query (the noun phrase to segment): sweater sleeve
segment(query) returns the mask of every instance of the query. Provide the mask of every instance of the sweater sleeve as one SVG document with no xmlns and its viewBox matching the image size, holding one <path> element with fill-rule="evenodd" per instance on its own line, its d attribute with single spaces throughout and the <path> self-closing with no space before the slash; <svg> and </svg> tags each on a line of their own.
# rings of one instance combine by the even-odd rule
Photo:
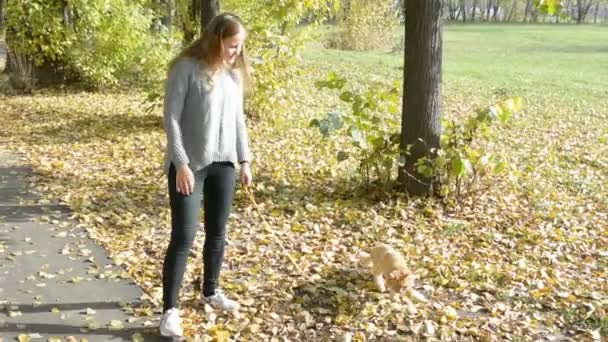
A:
<svg viewBox="0 0 608 342">
<path fill-rule="evenodd" d="M 247 129 L 245 121 L 244 113 L 242 105 L 241 105 L 238 110 L 236 118 L 236 129 L 237 157 L 239 163 L 246 162 L 251 162 L 251 158 L 252 158 L 248 142 L 248 136 Z"/>
<path fill-rule="evenodd" d="M 180 126 L 180 122 L 186 96 L 188 91 L 189 75 L 189 64 L 185 61 L 178 61 L 172 68 L 169 73 L 165 86 L 164 109 L 164 122 L 167 138 L 167 146 L 170 158 L 177 170 L 184 165 L 189 164 L 189 159 L 185 151 L 182 136 L 182 131 Z"/>
</svg>

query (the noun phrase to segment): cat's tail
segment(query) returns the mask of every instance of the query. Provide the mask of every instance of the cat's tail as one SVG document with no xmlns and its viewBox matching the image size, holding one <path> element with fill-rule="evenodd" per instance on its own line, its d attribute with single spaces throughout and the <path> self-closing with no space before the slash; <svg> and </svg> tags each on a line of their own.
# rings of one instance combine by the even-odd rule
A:
<svg viewBox="0 0 608 342">
<path fill-rule="evenodd" d="M 370 255 L 370 254 L 363 252 L 359 252 L 358 257 L 359 259 L 359 263 L 364 267 L 371 267 L 372 265 L 372 259 Z"/>
</svg>

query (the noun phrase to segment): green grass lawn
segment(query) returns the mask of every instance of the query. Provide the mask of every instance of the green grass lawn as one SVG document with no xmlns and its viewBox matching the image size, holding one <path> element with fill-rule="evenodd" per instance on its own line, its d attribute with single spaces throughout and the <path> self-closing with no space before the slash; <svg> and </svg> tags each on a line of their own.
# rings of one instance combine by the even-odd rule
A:
<svg viewBox="0 0 608 342">
<path fill-rule="evenodd" d="M 465 25 L 455 25 L 446 27 L 445 37 L 444 70 L 446 84 L 466 82 L 493 87 L 501 87 L 518 92 L 535 94 L 554 94 L 567 98 L 588 100 L 595 102 L 605 99 L 608 93 L 608 30 L 604 27 L 582 26 L 557 26 L 495 25 L 491 26 Z"/>
<path fill-rule="evenodd" d="M 608 96 L 608 27 L 600 26 L 548 25 L 463 25 L 456 24 L 444 26 L 443 80 L 446 91 L 459 91 L 463 87 L 492 90 L 498 88 L 504 88 L 516 92 L 536 94 L 548 93 L 575 99 L 597 101 Z M 308 61 L 321 64 L 331 64 L 348 74 L 357 74 L 360 79 L 369 77 L 385 79 L 398 79 L 402 77 L 403 54 L 386 52 L 351 52 L 322 48 L 321 43 L 310 44 L 303 54 Z"/>
</svg>

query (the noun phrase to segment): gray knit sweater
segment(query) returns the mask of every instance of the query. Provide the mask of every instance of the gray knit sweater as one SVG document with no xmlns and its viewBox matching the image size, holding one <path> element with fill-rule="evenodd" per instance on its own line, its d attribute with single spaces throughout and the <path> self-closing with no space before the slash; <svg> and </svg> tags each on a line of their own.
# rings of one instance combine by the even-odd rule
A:
<svg viewBox="0 0 608 342">
<path fill-rule="evenodd" d="M 242 162 L 251 160 L 243 109 L 243 91 L 242 84 L 236 73 L 230 70 L 223 70 L 216 74 L 212 81 L 198 61 L 190 58 L 182 58 L 171 68 L 165 87 L 164 110 L 164 123 L 167 136 L 167 146 L 164 169 L 167 173 L 172 162 L 177 169 L 187 164 L 194 173 L 214 162 Z"/>
</svg>

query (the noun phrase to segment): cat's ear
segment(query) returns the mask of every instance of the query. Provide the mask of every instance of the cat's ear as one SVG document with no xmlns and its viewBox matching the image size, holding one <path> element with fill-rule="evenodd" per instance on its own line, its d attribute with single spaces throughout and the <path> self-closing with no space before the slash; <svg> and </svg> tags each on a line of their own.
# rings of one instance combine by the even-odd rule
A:
<svg viewBox="0 0 608 342">
<path fill-rule="evenodd" d="M 389 279 L 398 279 L 403 277 L 403 273 L 401 271 L 397 270 L 393 271 L 389 274 Z"/>
</svg>

